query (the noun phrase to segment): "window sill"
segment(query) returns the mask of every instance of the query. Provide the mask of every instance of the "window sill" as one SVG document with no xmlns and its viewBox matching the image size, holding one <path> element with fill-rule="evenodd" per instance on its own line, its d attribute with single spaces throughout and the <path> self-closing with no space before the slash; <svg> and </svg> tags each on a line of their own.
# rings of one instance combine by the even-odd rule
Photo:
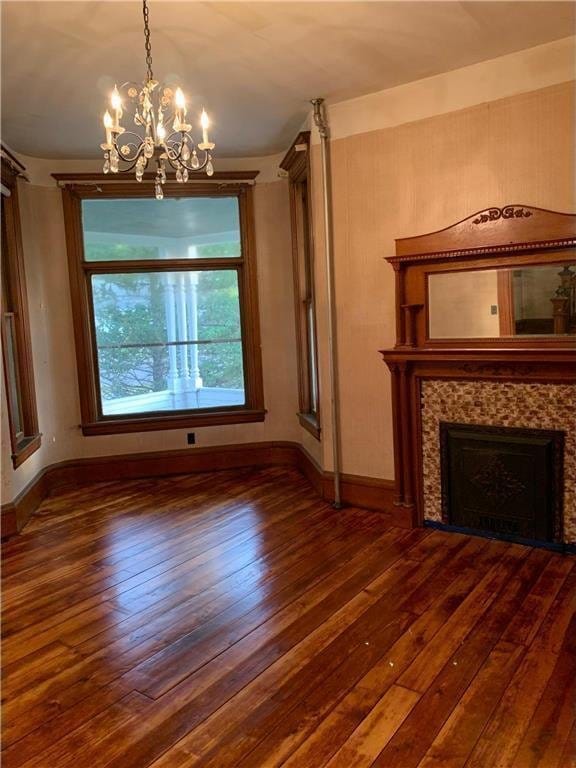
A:
<svg viewBox="0 0 576 768">
<path fill-rule="evenodd" d="M 209 412 L 211 413 L 181 414 L 160 417 L 156 416 L 136 418 L 107 418 L 100 421 L 82 424 L 81 427 L 83 435 L 89 436 L 151 431 L 171 430 L 176 429 L 223 425 L 265 421 L 266 410 L 244 410 Z"/>
<path fill-rule="evenodd" d="M 12 455 L 12 462 L 14 469 L 18 468 L 20 466 L 34 453 L 41 447 L 41 435 L 40 433 L 22 441 L 21 447 L 17 448 Z"/>
<path fill-rule="evenodd" d="M 318 440 L 320 440 L 321 429 L 317 419 L 314 415 L 305 413 L 298 413 L 298 418 L 301 426 L 309 432 Z"/>
</svg>

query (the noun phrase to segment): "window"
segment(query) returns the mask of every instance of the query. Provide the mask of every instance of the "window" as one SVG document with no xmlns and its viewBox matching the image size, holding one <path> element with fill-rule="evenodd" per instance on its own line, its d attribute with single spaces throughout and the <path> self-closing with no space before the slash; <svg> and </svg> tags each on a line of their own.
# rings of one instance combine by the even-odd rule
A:
<svg viewBox="0 0 576 768">
<path fill-rule="evenodd" d="M 2 198 L 1 221 L 2 253 L 2 350 L 13 465 L 17 468 L 40 447 L 41 439 L 39 432 L 34 383 L 25 277 L 22 248 L 18 200 L 17 178 L 24 171 L 23 167 L 3 149 L 1 170 L 2 178 Z"/>
<path fill-rule="evenodd" d="M 296 300 L 296 328 L 298 351 L 299 385 L 299 420 L 303 427 L 319 438 L 320 430 L 319 398 L 316 329 L 316 313 L 314 289 L 314 265 L 309 181 L 310 175 L 309 146 L 310 132 L 302 132 L 298 136 L 280 165 L 289 174 L 295 294 Z"/>
<path fill-rule="evenodd" d="M 247 185 L 219 189 L 207 184 L 182 197 L 182 186 L 166 184 L 164 200 L 158 201 L 141 184 L 110 184 L 95 192 L 93 188 L 65 187 L 64 195 L 84 435 L 257 421 L 264 419 L 254 256 L 252 241 L 252 189 Z"/>
</svg>

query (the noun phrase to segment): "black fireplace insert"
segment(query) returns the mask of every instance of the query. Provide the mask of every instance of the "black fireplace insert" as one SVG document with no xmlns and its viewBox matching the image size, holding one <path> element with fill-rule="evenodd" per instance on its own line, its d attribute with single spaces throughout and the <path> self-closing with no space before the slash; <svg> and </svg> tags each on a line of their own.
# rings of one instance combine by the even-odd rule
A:
<svg viewBox="0 0 576 768">
<path fill-rule="evenodd" d="M 564 447 L 564 435 L 562 431 L 462 424 L 440 422 L 442 504 L 442 519 L 445 524 L 510 540 L 550 542 L 562 542 L 563 453 Z"/>
</svg>

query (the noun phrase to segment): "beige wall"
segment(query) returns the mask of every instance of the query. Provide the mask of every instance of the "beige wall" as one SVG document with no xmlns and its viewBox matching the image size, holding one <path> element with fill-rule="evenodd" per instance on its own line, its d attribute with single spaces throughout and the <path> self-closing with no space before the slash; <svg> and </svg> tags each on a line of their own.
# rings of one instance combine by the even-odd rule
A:
<svg viewBox="0 0 576 768">
<path fill-rule="evenodd" d="M 79 429 L 80 413 L 61 197 L 61 191 L 53 186 L 41 186 L 22 183 L 20 188 L 23 235 L 40 429 L 43 434 L 41 449 L 15 471 L 11 468 L 9 439 L 3 415 L 2 434 L 2 501 L 6 503 L 17 495 L 43 466 L 70 458 L 185 448 L 187 429 L 109 436 L 83 437 Z M 198 446 L 258 441 L 298 439 L 296 367 L 287 181 L 278 181 L 255 185 L 255 204 L 258 272 L 266 415 L 265 423 L 195 428 Z M 2 390 L 2 410 L 5 415 L 5 394 Z"/>
<path fill-rule="evenodd" d="M 334 140 L 332 144 L 334 223 L 343 470 L 349 473 L 393 479 L 392 424 L 389 374 L 377 350 L 395 345 L 393 268 L 383 260 L 394 252 L 394 239 L 439 230 L 487 206 L 519 203 L 563 211 L 576 211 L 574 176 L 574 83 L 565 83 L 413 122 Z M 314 147 L 315 214 L 318 297 L 325 296 L 319 188 L 318 146 Z M 331 468 L 329 409 L 326 386 L 322 393 L 324 466 Z M 325 301 L 319 301 L 319 341 L 324 380 L 327 363 Z M 329 126 L 338 135 L 338 125 Z"/>
</svg>

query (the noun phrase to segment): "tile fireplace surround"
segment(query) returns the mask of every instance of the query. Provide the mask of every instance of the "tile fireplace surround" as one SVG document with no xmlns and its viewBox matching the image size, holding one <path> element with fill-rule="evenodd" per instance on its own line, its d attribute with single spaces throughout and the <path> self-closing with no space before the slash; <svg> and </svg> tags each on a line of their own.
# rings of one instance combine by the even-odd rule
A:
<svg viewBox="0 0 576 768">
<path fill-rule="evenodd" d="M 439 425 L 441 421 L 480 425 L 561 430 L 565 432 L 564 460 L 564 541 L 571 544 L 576 543 L 576 388 L 573 384 L 521 383 L 502 381 L 432 380 L 422 381 L 421 397 L 424 516 L 426 520 L 441 522 L 441 478 Z"/>
</svg>

